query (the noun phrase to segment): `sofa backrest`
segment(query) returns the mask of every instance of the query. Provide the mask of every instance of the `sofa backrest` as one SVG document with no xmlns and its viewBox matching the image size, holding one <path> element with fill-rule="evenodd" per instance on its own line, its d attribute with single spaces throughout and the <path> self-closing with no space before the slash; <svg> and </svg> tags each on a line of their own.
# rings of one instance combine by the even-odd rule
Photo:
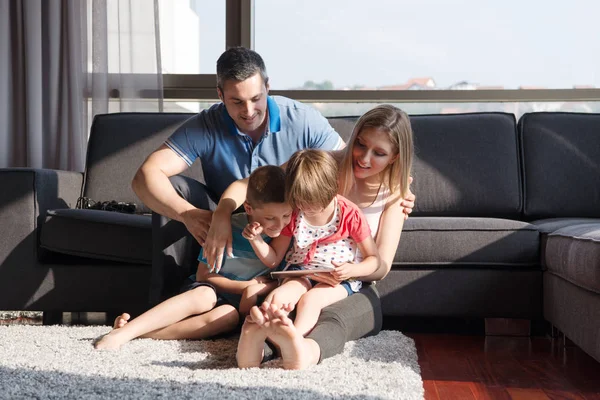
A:
<svg viewBox="0 0 600 400">
<path fill-rule="evenodd" d="M 475 216 L 520 217 L 522 209 L 522 197 L 516 123 L 513 114 L 497 113 L 470 113 L 472 114 L 416 115 L 410 117 L 415 139 L 415 157 L 413 167 L 414 182 L 411 187 L 418 197 L 413 215 L 452 216 Z M 92 125 L 88 147 L 83 195 L 97 201 L 115 200 L 139 204 L 136 212 L 151 212 L 131 190 L 131 181 L 136 171 L 148 155 L 162 144 L 175 129 L 194 114 L 188 113 L 117 113 L 96 116 Z M 329 122 L 345 141 L 349 140 L 354 125 L 358 117 L 328 117 Z M 201 164 L 197 162 L 183 174 L 203 181 Z"/>
<path fill-rule="evenodd" d="M 411 190 L 418 196 L 413 215 L 430 216 L 469 216 L 519 218 L 522 211 L 522 195 L 516 121 L 513 114 L 503 113 L 471 113 L 467 114 L 421 115 L 409 116 L 414 133 L 415 155 L 412 174 L 414 179 Z M 336 117 L 329 119 L 330 123 L 347 142 L 357 117 Z"/>
<path fill-rule="evenodd" d="M 135 202 L 138 206 L 136 212 L 151 212 L 135 194 L 131 188 L 131 182 L 136 171 L 149 154 L 158 148 L 170 135 L 175 129 L 194 114 L 184 113 L 114 113 L 95 116 L 91 129 L 88 145 L 83 195 L 95 201 L 106 201 L 113 200 L 127 202 Z M 203 181 L 201 164 L 197 162 L 184 174 Z"/>
<path fill-rule="evenodd" d="M 551 217 L 600 217 L 600 114 L 553 112 L 538 112 L 525 114 L 520 119 L 518 125 L 523 157 L 525 202 L 524 213 L 526 218 L 533 219 Z"/>
</svg>

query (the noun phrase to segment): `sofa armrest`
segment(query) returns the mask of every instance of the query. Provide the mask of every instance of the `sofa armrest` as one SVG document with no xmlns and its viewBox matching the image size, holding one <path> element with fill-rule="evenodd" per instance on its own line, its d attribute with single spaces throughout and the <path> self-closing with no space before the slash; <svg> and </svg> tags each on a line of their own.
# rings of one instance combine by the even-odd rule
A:
<svg viewBox="0 0 600 400">
<path fill-rule="evenodd" d="M 83 180 L 83 174 L 79 172 L 25 168 L 1 168 L 0 173 L 0 222 L 3 234 L 0 243 L 0 309 L 9 310 L 25 310 L 29 309 L 40 310 L 38 301 L 54 290 L 55 282 L 53 273 L 38 262 L 39 250 L 39 228 L 43 222 L 48 209 L 74 207 L 81 192 Z M 47 303 L 52 303 L 50 298 Z"/>
<path fill-rule="evenodd" d="M 79 172 L 44 169 L 22 168 L 1 168 L 0 173 L 0 185 L 3 189 L 0 193 L 0 224 L 6 234 L 0 244 L 0 265 L 15 248 L 29 242 L 28 250 L 35 255 L 37 247 L 37 232 L 44 220 L 47 209 L 74 208 L 81 193 L 83 180 L 83 173 Z M 25 240 L 33 236 L 34 240 Z"/>
</svg>

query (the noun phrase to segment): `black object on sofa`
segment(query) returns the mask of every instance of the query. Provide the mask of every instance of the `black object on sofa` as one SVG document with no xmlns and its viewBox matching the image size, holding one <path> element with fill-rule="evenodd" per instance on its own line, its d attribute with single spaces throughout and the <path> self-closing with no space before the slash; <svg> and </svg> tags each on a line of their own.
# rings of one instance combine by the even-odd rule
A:
<svg viewBox="0 0 600 400">
<path fill-rule="evenodd" d="M 376 285 L 381 295 L 383 314 L 387 317 L 422 316 L 489 317 L 539 319 L 544 317 L 600 361 L 600 268 L 599 263 L 600 224 L 600 115 L 567 113 L 534 113 L 523 116 L 518 123 L 511 113 L 474 113 L 470 114 L 410 116 L 415 135 L 414 182 L 411 189 L 418 195 L 415 211 L 406 223 L 390 275 Z M 143 160 L 181 123 L 193 114 L 124 113 L 96 116 L 91 132 L 85 173 L 26 169 L 0 169 L 3 186 L 12 188 L 0 194 L 0 223 L 10 231 L 0 245 L 0 309 L 56 311 L 141 311 L 149 306 L 149 289 L 161 291 L 165 282 L 195 264 L 194 248 L 176 258 L 177 272 L 160 259 L 162 247 L 168 245 L 156 223 L 153 228 L 148 210 L 130 189 L 131 178 Z M 104 211 L 73 209 L 79 195 L 99 201 L 113 200 L 137 203 L 139 215 L 118 214 Z M 329 117 L 329 122 L 347 140 L 357 117 Z M 185 174 L 202 181 L 199 162 Z"/>
</svg>

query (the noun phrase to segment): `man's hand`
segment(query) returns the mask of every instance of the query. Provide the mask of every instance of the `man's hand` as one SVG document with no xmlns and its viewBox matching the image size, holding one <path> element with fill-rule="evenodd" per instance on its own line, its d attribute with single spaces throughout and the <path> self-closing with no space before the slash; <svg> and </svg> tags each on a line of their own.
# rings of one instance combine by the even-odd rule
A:
<svg viewBox="0 0 600 400">
<path fill-rule="evenodd" d="M 401 201 L 400 206 L 401 207 L 403 208 L 404 218 L 406 220 L 412 212 L 415 204 L 416 197 L 414 193 L 413 194 L 409 187 L 406 197 Z M 413 179 L 412 177 L 409 177 L 409 185 L 412 183 Z"/>
<path fill-rule="evenodd" d="M 208 265 L 213 267 L 215 272 L 219 271 L 223 262 L 224 250 L 227 249 L 227 253 L 231 258 L 232 254 L 232 242 L 231 219 L 231 214 L 215 212 L 212 215 L 212 220 L 206 236 L 206 240 L 203 246 L 204 255 Z"/>
<path fill-rule="evenodd" d="M 182 214 L 182 221 L 188 230 L 198 242 L 203 247 L 211 224 L 212 215 L 212 211 L 205 210 L 194 208 L 187 211 Z"/>
<path fill-rule="evenodd" d="M 248 240 L 251 241 L 255 240 L 261 237 L 262 236 L 260 236 L 263 230 L 263 227 L 257 222 L 253 222 L 248 224 L 247 225 L 242 232 L 242 236 Z"/>
</svg>

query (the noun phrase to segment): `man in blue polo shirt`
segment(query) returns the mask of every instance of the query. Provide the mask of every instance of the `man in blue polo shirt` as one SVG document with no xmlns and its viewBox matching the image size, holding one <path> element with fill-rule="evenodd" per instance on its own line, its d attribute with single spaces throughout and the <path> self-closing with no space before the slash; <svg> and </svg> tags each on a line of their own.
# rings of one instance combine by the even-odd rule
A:
<svg viewBox="0 0 600 400">
<path fill-rule="evenodd" d="M 317 110 L 296 101 L 279 96 L 273 97 L 268 96 L 269 84 L 265 65 L 260 55 L 251 50 L 238 47 L 225 51 L 217 61 L 217 93 L 222 102 L 198 114 L 187 121 L 158 149 L 149 156 L 135 175 L 132 185 L 135 192 L 145 204 L 159 215 L 182 222 L 199 244 L 203 245 L 212 219 L 212 209 L 226 188 L 236 180 L 248 177 L 253 170 L 262 165 L 280 165 L 286 162 L 295 151 L 306 148 L 333 150 L 341 148 L 345 145 L 340 137 Z M 201 160 L 206 186 L 182 177 L 174 177 L 186 170 L 197 158 Z M 167 248 L 164 252 L 179 264 L 184 260 L 177 260 L 178 251 L 172 252 Z"/>
</svg>

